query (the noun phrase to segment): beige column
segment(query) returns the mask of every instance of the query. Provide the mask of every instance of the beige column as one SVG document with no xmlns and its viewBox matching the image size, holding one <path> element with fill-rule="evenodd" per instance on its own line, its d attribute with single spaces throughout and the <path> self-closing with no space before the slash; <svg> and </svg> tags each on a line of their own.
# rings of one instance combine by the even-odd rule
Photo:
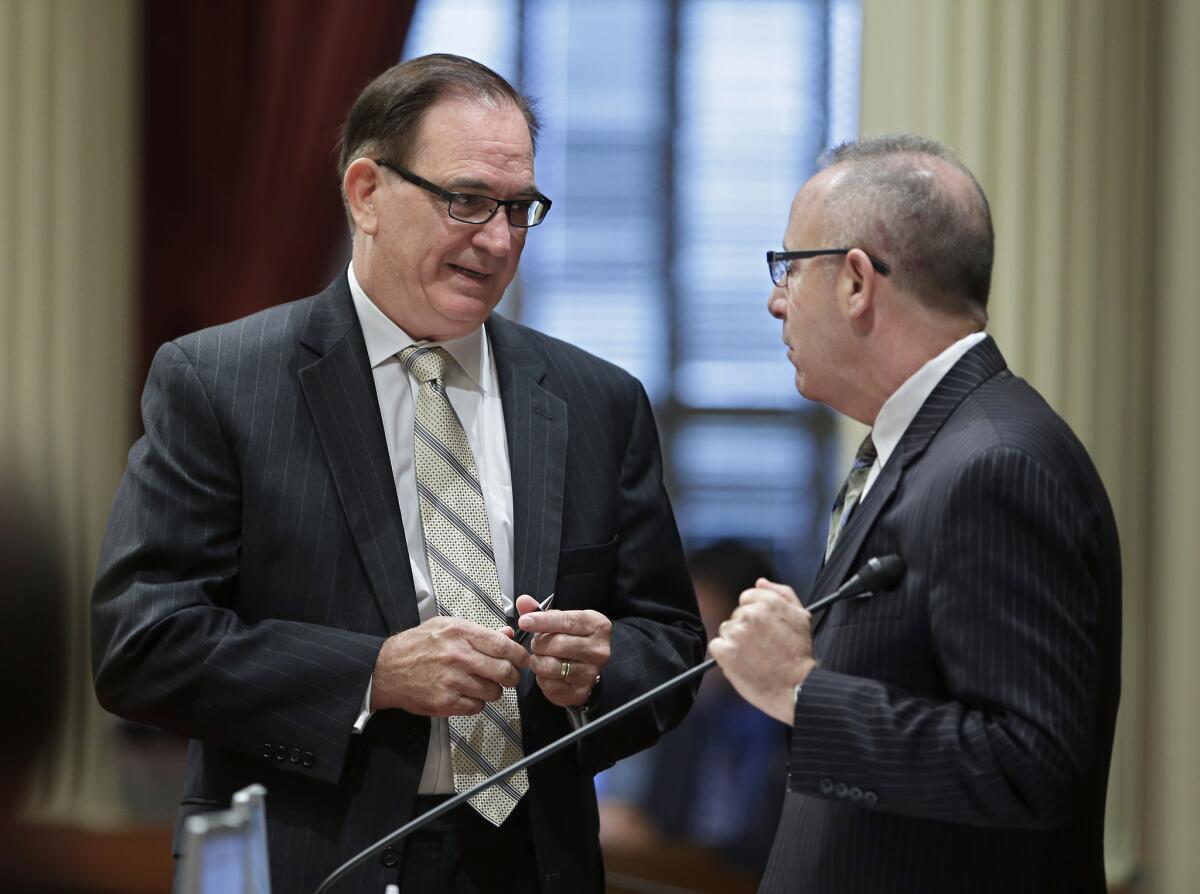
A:
<svg viewBox="0 0 1200 894">
<path fill-rule="evenodd" d="M 1200 322 L 1200 292 L 1197 288 L 1200 234 L 1200 5 L 1193 0 L 1166 0 L 1161 5 L 1161 89 L 1156 102 L 1158 145 L 1157 213 L 1153 231 L 1154 303 L 1143 311 L 1154 320 L 1154 355 L 1152 389 L 1147 397 L 1155 420 L 1152 457 L 1146 478 L 1153 495 L 1151 586 L 1153 601 L 1149 625 L 1149 694 L 1151 723 L 1147 732 L 1148 797 L 1146 890 L 1156 893 L 1193 892 L 1200 888 L 1200 576 L 1197 572 L 1200 537 Z"/>
<path fill-rule="evenodd" d="M 117 783 L 104 716 L 91 691 L 88 634 L 88 596 L 108 511 L 130 439 L 137 388 L 132 380 L 135 279 L 135 202 L 138 3 L 133 0 L 0 0 L 0 425 L 9 462 L 16 463 L 52 524 L 68 587 L 66 692 L 61 734 L 42 771 L 31 814 L 61 821 L 106 822 L 119 812 Z"/>
<path fill-rule="evenodd" d="M 1136 0 L 864 0 L 861 132 L 867 134 L 902 130 L 922 133 L 954 146 L 990 196 L 998 235 L 989 327 L 1014 371 L 1031 381 L 1070 424 L 1088 448 L 1110 492 L 1121 535 L 1125 586 L 1124 685 L 1109 791 L 1105 848 L 1111 881 L 1127 881 L 1141 863 L 1147 614 L 1151 602 L 1149 518 L 1154 510 L 1147 483 L 1155 408 L 1149 401 L 1151 365 L 1158 348 L 1152 341 L 1152 174 L 1154 163 L 1153 103 L 1157 34 L 1152 5 Z"/>
</svg>

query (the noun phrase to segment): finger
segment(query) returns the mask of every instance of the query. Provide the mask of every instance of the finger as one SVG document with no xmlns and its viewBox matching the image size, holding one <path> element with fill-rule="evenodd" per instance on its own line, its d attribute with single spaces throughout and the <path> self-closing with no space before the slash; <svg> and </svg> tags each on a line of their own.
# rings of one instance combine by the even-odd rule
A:
<svg viewBox="0 0 1200 894">
<path fill-rule="evenodd" d="M 462 716 L 470 716 L 481 713 L 483 709 L 484 701 L 463 696 L 458 696 L 444 711 L 440 711 L 430 715 L 439 717 Z"/>
<path fill-rule="evenodd" d="M 786 598 L 777 591 L 771 589 L 754 587 L 743 591 L 739 597 L 739 606 L 751 605 L 756 603 L 771 602 Z"/>
<path fill-rule="evenodd" d="M 469 623 L 463 630 L 463 636 L 452 639 L 445 643 L 438 660 L 458 674 L 469 673 L 490 680 L 501 686 L 514 687 L 519 681 L 519 669 L 528 665 L 528 652 L 498 630 L 489 630 Z"/>
<path fill-rule="evenodd" d="M 530 668 L 539 679 L 546 680 L 556 680 L 581 685 L 583 680 L 589 683 L 600 673 L 600 668 L 596 665 L 588 662 L 571 660 L 568 676 L 565 680 L 562 676 L 563 661 L 558 658 L 535 656 L 530 661 Z"/>
<path fill-rule="evenodd" d="M 520 617 L 519 624 L 522 629 L 537 633 L 563 633 L 579 636 L 587 636 L 604 629 L 611 629 L 611 622 L 601 613 L 591 610 L 548 610 L 525 614 Z"/>
<path fill-rule="evenodd" d="M 722 637 L 718 637 L 709 642 L 709 653 L 726 675 L 730 674 L 731 666 L 738 665 L 740 657 L 745 657 L 746 651 L 738 641 Z"/>
<path fill-rule="evenodd" d="M 437 687 L 430 700 L 431 716 L 448 716 L 460 713 L 473 713 L 472 704 L 494 701 L 502 696 L 503 688 L 492 681 L 467 672 L 461 671 L 442 675 L 438 678 Z"/>
<path fill-rule="evenodd" d="M 513 689 L 519 682 L 521 672 L 508 660 L 493 658 L 479 653 L 475 653 L 462 663 L 468 673 L 497 685 Z M 528 657 L 526 653 L 526 662 Z"/>
<path fill-rule="evenodd" d="M 765 578 L 759 578 L 756 582 L 756 588 L 764 590 L 769 590 L 799 602 L 799 599 L 793 588 L 787 585 L 773 582 Z"/>
<path fill-rule="evenodd" d="M 535 634 L 530 644 L 530 649 L 533 654 L 575 661 L 595 661 L 606 658 L 611 648 L 608 640 L 596 634 L 589 636 L 578 636 L 566 634 Z"/>
<path fill-rule="evenodd" d="M 503 691 L 502 687 L 491 679 L 474 675 L 467 675 L 457 686 L 459 696 L 470 700 L 492 702 L 500 699 Z"/>
<path fill-rule="evenodd" d="M 730 653 L 732 647 L 728 640 L 720 635 L 709 642 L 709 653 L 719 666 L 723 667 Z"/>
<path fill-rule="evenodd" d="M 779 614 L 773 610 L 770 602 L 762 601 L 739 606 L 727 621 L 718 628 L 718 634 L 730 642 L 752 639 L 766 631 L 766 625 L 774 626 L 781 623 Z M 778 596 L 773 596 L 771 600 L 777 600 Z"/>
<path fill-rule="evenodd" d="M 780 623 L 794 624 L 800 618 L 808 619 L 812 616 L 794 595 L 784 595 L 774 591 L 756 589 L 743 592 L 740 603 L 731 616 L 730 620 L 746 626 L 756 626 L 765 623 L 775 624 Z"/>
<path fill-rule="evenodd" d="M 469 643 L 476 651 L 484 655 L 506 661 L 518 668 L 527 666 L 528 654 L 523 647 L 512 639 L 511 628 L 504 628 L 509 631 L 508 635 L 498 630 L 492 630 L 473 624 L 467 631 L 466 635 Z"/>
<path fill-rule="evenodd" d="M 576 706 L 584 703 L 590 691 L 590 686 L 579 686 L 563 683 L 559 681 L 549 681 L 539 677 L 538 684 L 545 697 L 553 704 L 560 706 Z"/>
</svg>

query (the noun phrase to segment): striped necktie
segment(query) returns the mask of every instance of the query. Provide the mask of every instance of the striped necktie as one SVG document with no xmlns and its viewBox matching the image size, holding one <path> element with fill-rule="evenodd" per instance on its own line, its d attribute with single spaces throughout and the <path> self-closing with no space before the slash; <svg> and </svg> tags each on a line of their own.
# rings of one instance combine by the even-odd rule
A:
<svg viewBox="0 0 1200 894">
<path fill-rule="evenodd" d="M 828 561 L 840 534 L 844 521 L 856 505 L 866 484 L 871 469 L 877 457 L 877 453 L 869 432 L 857 451 L 852 467 L 835 500 L 832 512 L 824 559 Z"/>
<path fill-rule="evenodd" d="M 476 465 L 467 437 L 445 391 L 444 376 L 453 359 L 442 347 L 418 343 L 402 350 L 398 357 L 419 382 L 414 419 L 414 455 L 418 496 L 428 564 L 439 614 L 460 617 L 493 630 L 508 626 L 492 545 L 490 527 Z M 463 792 L 523 757 L 521 720 L 515 690 L 504 688 L 499 702 L 485 703 L 483 713 L 471 716 L 451 716 L 449 722 L 455 790 Z M 469 802 L 483 817 L 499 827 L 528 789 L 528 776 L 523 769 L 506 780 L 475 795 Z"/>
</svg>

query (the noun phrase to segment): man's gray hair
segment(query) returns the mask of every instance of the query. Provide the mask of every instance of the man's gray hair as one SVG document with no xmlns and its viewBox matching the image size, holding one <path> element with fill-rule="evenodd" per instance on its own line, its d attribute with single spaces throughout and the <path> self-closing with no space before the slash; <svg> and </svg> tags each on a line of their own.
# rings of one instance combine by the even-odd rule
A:
<svg viewBox="0 0 1200 894">
<path fill-rule="evenodd" d="M 957 315 L 968 314 L 985 323 L 994 253 L 994 234 L 988 200 L 972 173 L 945 145 L 915 134 L 884 134 L 842 144 L 824 153 L 818 163 L 823 168 L 838 166 L 846 169 L 827 196 L 827 237 L 841 245 L 860 248 L 891 266 L 895 287 L 911 292 L 928 305 Z"/>
</svg>

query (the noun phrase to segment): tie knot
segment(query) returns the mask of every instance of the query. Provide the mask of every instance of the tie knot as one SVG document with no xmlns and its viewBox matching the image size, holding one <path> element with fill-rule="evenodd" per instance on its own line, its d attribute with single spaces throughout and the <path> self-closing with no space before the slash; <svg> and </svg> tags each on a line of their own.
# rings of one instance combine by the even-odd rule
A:
<svg viewBox="0 0 1200 894">
<path fill-rule="evenodd" d="M 877 458 L 877 452 L 872 437 L 872 433 L 869 432 L 860 445 L 856 454 L 853 467 L 872 466 Z"/>
<path fill-rule="evenodd" d="M 422 384 L 435 380 L 443 380 L 446 372 L 453 360 L 452 356 L 442 347 L 421 343 L 404 348 L 398 355 L 402 363 L 418 380 Z"/>
</svg>

